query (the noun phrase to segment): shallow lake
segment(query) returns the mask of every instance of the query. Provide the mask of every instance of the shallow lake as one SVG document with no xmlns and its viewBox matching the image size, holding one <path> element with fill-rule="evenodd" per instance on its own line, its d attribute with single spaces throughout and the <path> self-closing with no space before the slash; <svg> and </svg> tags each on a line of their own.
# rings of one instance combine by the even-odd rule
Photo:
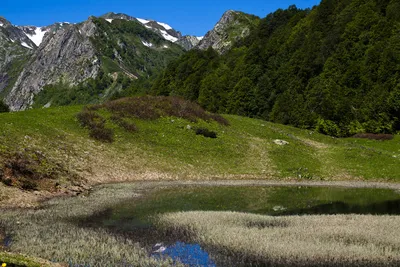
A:
<svg viewBox="0 0 400 267">
<path fill-rule="evenodd" d="M 83 223 L 95 227 L 104 227 L 126 235 L 130 235 L 140 242 L 156 257 L 168 256 L 192 266 L 217 266 L 210 255 L 198 244 L 193 244 L 188 240 L 180 239 L 176 237 L 170 238 L 157 232 L 153 225 L 155 215 L 166 212 L 202 210 L 247 212 L 274 216 L 289 215 L 324 214 L 368 214 L 381 215 L 385 214 L 400 215 L 400 192 L 387 189 L 314 187 L 303 187 L 299 186 L 283 187 L 259 186 L 237 186 L 231 187 L 189 186 L 187 187 L 174 187 L 152 190 L 146 193 L 142 197 L 129 200 L 102 212 L 91 218 L 86 218 Z M 162 250 L 153 254 L 155 244 L 162 242 Z"/>
</svg>

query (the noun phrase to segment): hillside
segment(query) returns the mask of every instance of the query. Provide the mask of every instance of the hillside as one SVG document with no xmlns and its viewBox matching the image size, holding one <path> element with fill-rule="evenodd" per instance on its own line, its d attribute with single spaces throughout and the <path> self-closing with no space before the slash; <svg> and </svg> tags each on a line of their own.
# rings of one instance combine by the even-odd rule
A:
<svg viewBox="0 0 400 267">
<path fill-rule="evenodd" d="M 222 125 L 212 120 L 208 122 L 201 120 L 194 122 L 186 119 L 166 116 L 156 119 L 145 119 L 125 118 L 136 126 L 135 131 L 127 131 L 119 121 L 112 118 L 110 110 L 103 107 L 95 111 L 105 119 L 106 127 L 114 130 L 114 141 L 110 143 L 97 141 L 89 137 L 89 130 L 81 127 L 76 116 L 82 110 L 83 106 L 71 106 L 45 109 L 37 109 L 14 113 L 0 113 L 0 175 L 3 183 L 0 187 L 2 205 L 33 205 L 37 199 L 50 195 L 78 193 L 93 184 L 109 182 L 145 180 L 169 180 L 250 179 L 289 180 L 350 180 L 397 181 L 400 176 L 399 161 L 400 157 L 399 136 L 395 136 L 393 140 L 383 141 L 350 138 L 340 139 L 329 137 L 310 131 L 254 119 L 231 115 L 224 115 L 231 125 Z M 197 128 L 205 128 L 216 133 L 216 138 L 208 138 L 196 134 Z M 275 144 L 276 139 L 287 141 L 286 145 Z"/>
<path fill-rule="evenodd" d="M 309 129 L 316 129 L 320 132 L 335 136 L 349 136 L 361 132 L 384 133 L 393 133 L 400 130 L 399 86 L 400 42 L 398 32 L 400 25 L 400 18 L 397 11 L 400 7 L 399 0 L 384 1 L 370 0 L 323 0 L 320 5 L 311 9 L 302 10 L 292 6 L 285 10 L 278 10 L 264 18 L 250 34 L 222 56 L 212 51 L 191 51 L 169 65 L 161 77 L 153 84 L 153 93 L 161 95 L 178 95 L 199 103 L 210 111 L 248 116 Z"/>
</svg>

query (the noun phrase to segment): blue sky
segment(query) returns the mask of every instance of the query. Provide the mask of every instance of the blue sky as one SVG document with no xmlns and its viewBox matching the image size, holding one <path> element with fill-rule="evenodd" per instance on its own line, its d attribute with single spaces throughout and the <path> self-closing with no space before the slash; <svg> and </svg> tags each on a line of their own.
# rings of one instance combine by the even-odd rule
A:
<svg viewBox="0 0 400 267">
<path fill-rule="evenodd" d="M 273 1 L 265 0 L 184 0 L 169 1 L 155 0 L 143 0 L 139 1 L 129 0 L 45 0 L 38 1 L 26 0 L 2 0 L 1 3 L 0 15 L 17 25 L 31 25 L 42 26 L 51 24 L 55 22 L 69 22 L 76 23 L 87 19 L 90 15 L 99 16 L 108 12 L 124 13 L 138 18 L 151 19 L 167 23 L 184 34 L 188 34 L 200 36 L 203 35 L 214 26 L 224 12 L 230 9 L 241 11 L 263 17 L 279 8 L 286 8 L 293 3 L 300 8 L 306 8 L 319 4 L 320 0 L 277 0 Z"/>
</svg>

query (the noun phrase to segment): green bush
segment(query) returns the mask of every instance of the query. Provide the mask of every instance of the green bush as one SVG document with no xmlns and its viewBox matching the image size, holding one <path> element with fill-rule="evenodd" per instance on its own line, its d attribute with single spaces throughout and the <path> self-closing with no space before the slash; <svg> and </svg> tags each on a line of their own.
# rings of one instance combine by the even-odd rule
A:
<svg viewBox="0 0 400 267">
<path fill-rule="evenodd" d="M 341 136 L 341 131 L 337 124 L 334 122 L 330 120 L 318 119 L 315 130 L 320 133 L 327 135 L 339 137 L 337 136 Z"/>
<path fill-rule="evenodd" d="M 217 134 L 215 132 L 211 131 L 206 128 L 198 128 L 195 130 L 196 134 L 197 135 L 201 135 L 208 138 L 217 138 Z"/>
</svg>

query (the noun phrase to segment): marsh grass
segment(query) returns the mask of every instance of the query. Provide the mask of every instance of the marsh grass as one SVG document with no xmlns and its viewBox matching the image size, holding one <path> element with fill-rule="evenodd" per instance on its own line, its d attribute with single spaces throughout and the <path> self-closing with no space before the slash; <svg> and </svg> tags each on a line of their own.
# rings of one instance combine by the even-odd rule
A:
<svg viewBox="0 0 400 267">
<path fill-rule="evenodd" d="M 1 209 L 0 228 L 5 230 L 4 235 L 11 237 L 11 242 L 7 248 L 13 253 L 32 255 L 53 261 L 68 263 L 72 266 L 166 266 L 173 264 L 169 258 L 159 261 L 150 257 L 149 249 L 156 243 L 163 241 L 192 241 L 197 242 L 211 249 L 212 255 L 222 255 L 221 258 L 227 257 L 226 262 L 231 259 L 236 263 L 245 265 L 249 263 L 265 264 L 264 250 L 256 250 L 255 244 L 247 250 L 242 247 L 251 241 L 246 241 L 245 236 L 252 237 L 251 242 L 261 242 L 256 244 L 265 245 L 264 235 L 269 234 L 268 229 L 276 236 L 277 229 L 284 231 L 293 227 L 303 227 L 303 235 L 308 231 L 314 233 L 327 222 L 329 227 L 330 217 L 334 221 L 336 217 L 316 216 L 310 218 L 322 218 L 321 224 L 306 221 L 301 226 L 301 217 L 293 224 L 289 217 L 269 217 L 254 215 L 255 220 L 249 214 L 234 216 L 227 220 L 217 212 L 203 218 L 201 210 L 232 210 L 262 213 L 273 213 L 273 205 L 285 205 L 289 209 L 310 206 L 309 199 L 316 199 L 315 204 L 326 203 L 340 199 L 359 205 L 385 200 L 398 199 L 398 193 L 382 189 L 352 189 L 345 193 L 346 189 L 322 188 L 300 190 L 297 186 L 285 188 L 248 187 L 212 187 L 219 184 L 200 182 L 205 188 L 193 187 L 187 181 L 169 182 L 122 183 L 97 186 L 89 195 L 67 198 L 56 198 L 43 202 L 41 206 L 35 209 Z M 174 224 L 173 218 L 161 223 L 158 232 L 153 224 L 161 213 L 161 218 L 169 218 L 169 212 L 178 210 L 199 210 L 199 216 L 178 219 L 182 224 Z M 382 228 L 377 234 L 371 233 L 374 238 L 388 228 L 387 224 L 391 219 L 381 220 Z M 372 218 L 399 218 L 386 216 L 364 216 L 365 220 Z M 212 234 L 221 233 L 214 238 L 207 232 L 217 226 Z M 245 242 L 237 249 L 231 246 L 238 242 Z M 293 233 L 289 232 L 284 242 L 290 243 L 290 237 Z M 310 241 L 312 250 L 317 246 Z M 178 215 L 198 214 L 190 212 Z M 244 219 L 240 216 L 249 216 L 250 219 Z M 370 227 L 361 223 L 359 227 Z M 237 232 L 237 237 L 231 232 L 227 231 Z M 349 228 L 353 227 L 356 223 L 352 223 Z M 371 230 L 375 231 L 376 223 Z M 353 218 L 349 217 L 337 216 L 341 218 Z M 255 231 L 248 234 L 247 230 Z M 324 250 L 322 246 L 318 253 Z M 185 188 L 179 188 L 187 184 Z M 398 231 L 394 228 L 390 231 Z"/>
<path fill-rule="evenodd" d="M 62 264 L 50 262 L 45 260 L 18 254 L 6 252 L 0 252 L 0 263 L 6 263 L 8 267 L 64 267 L 68 266 L 66 264 Z"/>
<path fill-rule="evenodd" d="M 293 216 L 287 217 L 278 217 L 232 212 L 225 212 L 197 211 L 191 212 L 165 213 L 159 216 L 158 227 L 178 237 L 184 237 L 205 246 L 209 249 L 232 257 L 236 265 L 275 266 L 400 266 L 400 241 L 397 236 L 400 229 L 400 216 L 345 215 Z"/>
<path fill-rule="evenodd" d="M 7 235 L 11 236 L 12 242 L 8 248 L 11 252 L 37 256 L 52 261 L 68 263 L 72 266 L 170 266 L 172 261 L 166 259 L 160 261 L 150 257 L 147 251 L 141 248 L 137 241 L 125 236 L 115 234 L 105 229 L 98 229 L 87 227 L 82 227 L 74 220 L 92 215 L 110 206 L 115 205 L 120 201 L 135 198 L 136 194 L 132 192 L 134 185 L 122 187 L 115 185 L 96 191 L 87 197 L 63 198 L 53 199 L 44 203 L 40 209 L 12 210 L 2 210 L 0 221 L 1 226 L 6 230 Z"/>
</svg>

